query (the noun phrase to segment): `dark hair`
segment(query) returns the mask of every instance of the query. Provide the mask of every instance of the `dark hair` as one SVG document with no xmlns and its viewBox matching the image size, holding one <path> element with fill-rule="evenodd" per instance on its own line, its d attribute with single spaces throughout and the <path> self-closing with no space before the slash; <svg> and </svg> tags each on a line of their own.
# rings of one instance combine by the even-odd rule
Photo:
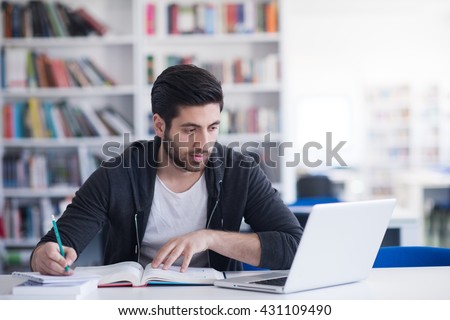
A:
<svg viewBox="0 0 450 320">
<path fill-rule="evenodd" d="M 171 127 L 172 119 L 177 116 L 180 108 L 194 106 L 199 106 L 211 103 L 219 103 L 221 112 L 223 108 L 223 94 L 221 84 L 211 73 L 206 70 L 193 65 L 176 65 L 167 68 L 159 75 L 153 85 L 151 93 L 152 112 L 159 115 L 165 121 L 167 128 Z"/>
</svg>

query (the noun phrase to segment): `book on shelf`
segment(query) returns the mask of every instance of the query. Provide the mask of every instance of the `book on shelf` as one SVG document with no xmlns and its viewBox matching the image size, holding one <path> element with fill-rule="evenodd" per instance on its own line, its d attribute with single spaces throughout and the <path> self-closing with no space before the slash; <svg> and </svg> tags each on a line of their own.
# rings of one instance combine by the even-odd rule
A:
<svg viewBox="0 0 450 320">
<path fill-rule="evenodd" d="M 51 26 L 52 29 L 57 37 L 65 37 L 69 35 L 67 29 L 64 24 L 60 17 L 57 13 L 55 5 L 51 3 L 47 2 L 45 2 L 45 7 L 47 15 L 48 15 Z"/>
<path fill-rule="evenodd" d="M 69 22 L 72 28 L 72 32 L 71 35 L 76 36 L 87 36 L 91 34 L 97 32 L 88 24 L 87 24 L 83 17 L 80 16 L 75 10 L 68 6 L 64 4 L 59 3 L 59 4 L 65 12 Z"/>
<path fill-rule="evenodd" d="M 2 47 L 0 47 L 0 88 L 6 88 L 6 76 L 5 67 L 6 69 L 5 62 L 5 49 L 2 45 Z"/>
<path fill-rule="evenodd" d="M 5 227 L 4 218 L 3 214 L 1 214 L 0 215 L 0 238 L 2 239 L 6 237 L 6 232 Z M 1 210 L 0 212 L 1 213 Z"/>
<path fill-rule="evenodd" d="M 76 34 L 74 27 L 71 23 L 71 22 L 63 6 L 58 2 L 56 3 L 55 4 L 55 9 L 57 16 L 61 22 L 61 24 L 65 30 L 65 33 L 69 36 L 75 36 Z"/>
<path fill-rule="evenodd" d="M 279 83 L 280 75 L 280 69 L 279 56 L 276 54 L 268 54 L 265 56 L 257 58 L 236 58 L 231 61 L 226 60 L 208 61 L 199 59 L 195 56 L 189 55 L 171 55 L 166 56 L 166 65 L 171 66 L 179 64 L 194 64 L 211 72 L 219 80 L 223 83 L 241 84 L 246 83 L 255 85 L 258 84 L 275 84 Z M 147 56 L 147 71 L 148 75 L 153 73 L 153 61 L 148 59 L 153 56 Z"/>
<path fill-rule="evenodd" d="M 49 81 L 47 74 L 45 65 L 45 61 L 46 59 L 44 54 L 38 54 L 34 52 L 32 53 L 33 61 L 33 65 L 35 73 L 36 81 L 38 87 L 45 88 L 50 86 Z M 14 86 L 8 86 L 12 88 Z M 31 66 L 30 69 L 31 71 Z"/>
<path fill-rule="evenodd" d="M 215 3 L 206 4 L 201 2 L 190 4 L 171 4 L 167 6 L 167 26 L 169 34 L 217 34 L 221 33 L 228 34 L 240 34 L 260 32 L 265 32 L 269 33 L 278 32 L 278 2 L 275 0 L 269 1 L 246 1 L 243 3 L 238 3 L 228 2 L 219 4 Z"/>
<path fill-rule="evenodd" d="M 33 151 L 28 149 L 24 149 L 19 153 L 6 153 L 3 157 L 3 186 L 6 188 L 36 188 L 59 187 L 63 186 L 68 187 L 78 187 L 80 184 L 80 167 L 78 161 L 78 156 L 76 150 L 69 150 L 66 152 L 57 151 L 51 149 L 44 151 Z"/>
<path fill-rule="evenodd" d="M 41 100 L 34 98 L 29 98 L 28 101 L 21 101 L 6 103 L 3 107 L 3 137 L 7 139 L 14 138 L 50 138 L 73 137 L 96 137 L 118 135 L 124 132 L 132 132 L 132 125 L 118 112 L 108 106 L 94 110 L 90 104 L 86 103 L 80 103 L 80 105 L 69 105 L 66 100 L 57 101 Z"/>
<path fill-rule="evenodd" d="M 178 15 L 179 7 L 179 5 L 175 4 L 169 4 L 167 7 L 167 15 L 168 19 L 167 26 L 167 30 L 169 34 L 179 34 L 177 19 Z"/>
<path fill-rule="evenodd" d="M 147 61 L 147 84 L 152 85 L 155 79 L 154 61 L 154 59 L 153 55 L 148 55 L 146 59 Z"/>
<path fill-rule="evenodd" d="M 4 23 L 3 24 L 4 29 L 3 34 L 5 38 L 45 37 L 87 36 L 92 34 L 103 35 L 107 32 L 108 27 L 84 8 L 73 9 L 67 5 L 59 2 L 37 1 L 34 0 L 27 3 L 23 3 L 8 1 L 2 1 L 2 7 Z"/>
<path fill-rule="evenodd" d="M 66 61 L 66 66 L 72 78 L 73 80 L 74 78 L 76 85 L 82 87 L 86 87 L 91 86 L 91 83 L 86 75 L 82 70 L 80 66 L 75 59 L 69 59 L 67 60 Z"/>
<path fill-rule="evenodd" d="M 132 133 L 133 131 L 132 125 L 118 112 L 111 107 L 107 107 L 95 111 L 108 129 L 115 135 L 120 135 L 124 133 Z"/>
<path fill-rule="evenodd" d="M 2 80 L 3 87 L 10 88 L 59 88 L 76 87 L 99 86 L 112 86 L 116 85 L 116 81 L 101 68 L 91 59 L 87 57 L 77 58 L 57 58 L 51 57 L 46 54 L 25 48 L 8 47 L 2 49 L 2 62 L 6 66 L 2 72 L 4 75 L 4 81 Z"/>
<path fill-rule="evenodd" d="M 180 267 L 173 266 L 167 270 L 156 268 L 152 268 L 150 264 L 144 267 L 137 262 L 131 261 L 126 261 L 109 265 L 88 267 L 79 267 L 75 268 L 75 273 L 88 274 L 92 274 L 100 276 L 98 287 L 123 286 L 135 286 L 160 285 L 211 285 L 217 280 L 226 278 L 225 273 L 216 270 L 212 268 L 200 268 L 190 267 L 184 272 L 179 271 Z"/>
<path fill-rule="evenodd" d="M 146 33 L 147 35 L 151 35 L 155 34 L 155 33 L 156 27 L 155 29 L 156 21 L 156 11 L 155 4 L 153 3 L 148 3 L 146 6 Z"/>
<path fill-rule="evenodd" d="M 82 59 L 86 65 L 87 64 L 89 68 L 91 68 L 103 81 L 103 85 L 112 86 L 116 85 L 117 83 L 114 79 L 101 68 L 98 65 L 98 64 L 91 59 L 86 57 Z"/>
<path fill-rule="evenodd" d="M 179 33 L 184 34 L 189 34 L 194 32 L 195 30 L 195 19 L 194 6 L 188 5 L 179 5 L 177 21 L 177 28 Z"/>
<path fill-rule="evenodd" d="M 30 98 L 28 102 L 28 114 L 27 112 L 28 119 L 28 123 L 30 127 L 32 134 L 32 136 L 38 138 L 42 138 L 47 137 L 47 132 L 45 126 L 45 124 L 41 115 L 41 109 L 40 102 L 35 98 Z"/>
<path fill-rule="evenodd" d="M 278 30 L 278 5 L 276 1 L 271 1 L 265 4 L 265 16 L 266 26 L 265 31 L 268 32 L 277 32 Z"/>
<path fill-rule="evenodd" d="M 222 110 L 220 130 L 224 133 L 258 133 L 279 132 L 280 127 L 278 122 L 278 118 L 276 108 L 265 107 L 261 106 L 254 106 L 250 107 L 233 108 L 233 110 Z"/>
<path fill-rule="evenodd" d="M 75 13 L 82 18 L 87 25 L 99 35 L 103 35 L 107 32 L 108 28 L 105 24 L 101 22 L 86 10 L 83 8 L 79 8 L 75 10 Z"/>
<path fill-rule="evenodd" d="M 41 234 L 41 230 L 39 230 L 40 219 L 39 216 L 40 212 L 37 205 L 30 205 L 26 206 L 22 206 L 16 207 L 14 211 L 10 221 L 11 223 L 10 228 L 11 226 L 13 238 L 20 240 L 21 239 L 34 239 L 38 238 Z"/>
<path fill-rule="evenodd" d="M 60 59 L 51 59 L 50 61 L 49 59 L 50 72 L 49 72 L 53 77 L 53 85 L 54 87 L 65 88 L 69 87 L 74 83 L 70 81 L 70 79 L 67 68 L 66 68 L 64 60 Z"/>
<path fill-rule="evenodd" d="M 80 110 L 85 116 L 88 122 L 90 122 L 93 127 L 94 127 L 96 131 L 98 136 L 104 137 L 106 136 L 110 136 L 111 134 L 110 130 L 105 125 L 99 117 L 97 113 L 89 106 L 83 107 L 83 105 L 80 109 Z"/>
<path fill-rule="evenodd" d="M 101 86 L 105 84 L 105 82 L 103 79 L 95 70 L 91 68 L 90 64 L 87 63 L 86 58 L 81 58 L 83 59 L 78 59 L 76 62 L 80 68 L 82 72 L 87 78 L 90 84 L 96 86 Z"/>
<path fill-rule="evenodd" d="M 36 68 L 36 64 L 34 58 L 34 53 L 31 51 L 27 51 L 26 64 L 26 72 L 27 84 L 28 88 L 37 88 L 38 86 L 38 81 Z"/>
<path fill-rule="evenodd" d="M 12 17 L 13 5 L 7 1 L 2 1 L 1 6 L 3 13 L 3 34 L 5 38 L 12 38 Z"/>
<path fill-rule="evenodd" d="M 27 50 L 23 48 L 10 47 L 12 48 L 5 48 L 4 62 L 5 68 L 5 87 L 25 88 L 27 84 L 27 72 L 26 68 L 27 54 Z"/>
<path fill-rule="evenodd" d="M 3 115 L 3 137 L 6 138 L 12 138 L 14 134 L 13 119 L 13 109 L 11 105 L 12 104 L 6 103 L 8 104 L 5 104 L 2 111 Z"/>
</svg>

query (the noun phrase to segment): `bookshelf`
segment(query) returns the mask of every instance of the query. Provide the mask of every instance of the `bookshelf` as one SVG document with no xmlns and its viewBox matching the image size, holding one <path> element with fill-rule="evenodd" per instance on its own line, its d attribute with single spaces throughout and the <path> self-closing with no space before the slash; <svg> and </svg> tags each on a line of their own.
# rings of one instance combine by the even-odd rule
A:
<svg viewBox="0 0 450 320">
<path fill-rule="evenodd" d="M 6 78 L 0 92 L 1 120 L 0 155 L 0 173 L 2 177 L 0 188 L 0 208 L 4 224 L 8 230 L 2 242 L 8 254 L 2 260 L 27 265 L 29 251 L 44 232 L 52 226 L 47 220 L 49 212 L 56 213 L 62 211 L 79 186 L 90 174 L 105 154 L 101 152 L 105 142 L 112 141 L 123 147 L 127 142 L 138 139 L 152 139 L 150 94 L 153 79 L 170 64 L 187 62 L 208 68 L 222 80 L 225 97 L 225 109 L 220 142 L 225 144 L 236 143 L 241 146 L 247 141 L 262 142 L 269 131 L 271 140 L 280 142 L 283 134 L 280 124 L 282 113 L 282 88 L 280 60 L 279 1 L 260 0 L 242 1 L 194 1 L 136 0 L 132 1 L 112 0 L 64 0 L 59 1 L 72 9 L 83 8 L 108 28 L 104 35 L 39 37 L 5 37 L 3 22 L 0 31 L 0 46 L 5 54 L 3 71 L 11 72 L 11 53 L 18 52 L 22 60 L 15 64 L 26 70 L 26 59 L 44 54 L 49 60 L 76 61 L 87 57 L 114 81 L 113 85 L 96 84 L 83 86 L 71 85 L 29 86 L 26 78 L 18 79 L 26 85 L 9 85 Z M 93 134 L 83 130 L 77 134 L 64 134 L 48 125 L 51 121 L 46 122 L 43 130 L 46 134 L 38 136 L 32 132 L 24 134 L 22 129 L 28 125 L 20 115 L 21 110 L 31 102 L 48 111 L 49 119 L 65 112 L 78 114 L 85 113 L 89 119 L 107 109 L 118 114 L 130 127 L 120 131 L 131 133 L 125 138 L 117 130 L 102 134 Z M 281 192 L 288 189 L 282 177 L 281 164 L 274 168 L 264 167 L 267 174 Z M 62 171 L 70 172 L 73 176 L 56 178 Z M 10 3 L 25 5 L 26 0 L 11 0 Z M 209 30 L 202 32 L 192 27 L 199 25 Z M 27 170 L 38 159 L 37 169 Z M 18 177 L 16 168 L 26 168 Z M 39 185 L 31 176 L 40 176 Z M 53 5 L 57 1 L 47 0 L 45 4 Z M 17 120 L 5 121 L 5 116 Z"/>
<path fill-rule="evenodd" d="M 449 136 L 448 125 L 450 118 L 449 106 L 448 87 L 445 83 L 415 84 L 404 82 L 395 84 L 374 85 L 367 88 L 365 97 L 368 119 L 367 150 L 365 159 L 367 180 L 370 187 L 369 194 L 375 197 L 384 197 L 397 196 L 398 190 L 396 184 L 397 179 L 410 172 L 427 170 L 431 172 L 437 172 L 448 169 L 449 159 Z"/>
<path fill-rule="evenodd" d="M 247 141 L 259 143 L 264 139 L 265 134 L 270 133 L 271 140 L 279 142 L 282 136 L 280 122 L 281 98 L 282 93 L 280 56 L 279 7 L 278 1 L 201 1 L 158 1 L 140 1 L 140 17 L 142 26 L 139 30 L 140 60 L 143 67 L 138 78 L 140 89 L 140 105 L 150 111 L 151 106 L 148 99 L 155 76 L 168 66 L 179 63 L 192 63 L 210 70 L 222 82 L 225 98 L 225 103 L 221 121 L 221 133 L 219 141 L 227 145 L 233 144 L 241 146 Z M 280 165 L 276 168 L 266 168 L 268 176 L 272 178 L 275 186 L 282 192 L 284 187 L 281 178 Z"/>
<path fill-rule="evenodd" d="M 3 14 L 0 36 L 0 45 L 2 49 L 2 85 L 0 93 L 1 119 L 0 155 L 2 159 L 0 166 L 2 178 L 0 189 L 0 210 L 3 224 L 2 245 L 6 251 L 1 258 L 6 273 L 9 268 L 19 269 L 28 265 L 29 254 L 39 238 L 50 228 L 49 215 L 62 212 L 81 184 L 97 166 L 102 157 L 101 148 L 108 141 L 124 142 L 120 132 L 126 131 L 135 136 L 134 118 L 137 111 L 137 96 L 135 54 L 137 48 L 134 22 L 136 1 L 105 0 L 89 1 L 84 0 L 70 1 L 58 1 L 68 8 L 67 14 L 73 18 L 75 10 L 82 8 L 98 22 L 107 28 L 106 32 L 90 32 L 87 36 L 68 31 L 73 27 L 63 23 L 63 14 L 59 11 L 59 24 L 65 26 L 67 33 L 50 36 L 39 36 L 33 21 L 45 21 L 40 10 L 34 11 L 32 7 L 42 5 L 47 12 L 59 10 L 56 1 L 32 2 L 21 0 L 7 1 L 17 12 L 26 12 L 21 16 L 28 27 L 13 35 L 7 31 L 7 17 Z M 108 109 L 128 125 L 127 130 L 119 130 L 100 117 L 100 113 Z M 107 129 L 94 131 L 87 124 L 92 123 L 93 116 L 102 122 Z M 70 68 L 71 64 L 79 68 L 88 78 L 89 83 L 82 83 L 75 72 Z M 99 69 L 89 68 L 89 60 Z M 41 14 L 38 19 L 33 19 L 37 11 Z M 56 81 L 65 75 L 65 82 Z"/>
</svg>

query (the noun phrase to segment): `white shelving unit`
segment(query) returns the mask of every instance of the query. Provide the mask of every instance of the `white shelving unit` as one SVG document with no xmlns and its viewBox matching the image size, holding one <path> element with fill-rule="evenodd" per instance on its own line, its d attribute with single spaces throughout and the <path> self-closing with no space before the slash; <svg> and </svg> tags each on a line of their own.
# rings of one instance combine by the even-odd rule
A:
<svg viewBox="0 0 450 320">
<path fill-rule="evenodd" d="M 123 143 L 123 138 L 118 136 L 96 137 L 20 138 L 3 138 L 3 108 L 6 103 L 25 102 L 32 98 L 42 101 L 66 101 L 71 105 L 80 105 L 94 109 L 110 106 L 130 121 L 135 129 L 135 115 L 138 111 L 137 97 L 136 64 L 135 54 L 138 49 L 135 25 L 132 22 L 136 16 L 136 1 L 106 0 L 87 1 L 83 0 L 72 1 L 65 0 L 60 1 L 73 9 L 82 7 L 101 22 L 108 26 L 108 33 L 102 36 L 34 38 L 5 38 L 1 29 L 0 46 L 6 51 L 16 48 L 44 53 L 51 57 L 66 59 L 87 56 L 116 81 L 116 85 L 109 87 L 104 86 L 57 88 L 1 88 L 0 93 L 0 106 L 2 106 L 0 147 L 2 183 L 0 187 L 0 211 L 9 231 L 4 242 L 8 255 L 3 259 L 7 262 L 21 257 L 24 266 L 28 265 L 27 257 L 21 251 L 28 252 L 36 243 L 46 229 L 46 215 L 52 214 L 54 208 L 74 195 L 80 184 L 86 180 L 94 168 L 90 163 L 91 154 L 99 154 L 102 146 L 105 142 L 112 141 Z M 47 158 L 66 153 L 73 154 L 77 167 L 78 183 L 48 183 L 47 187 L 17 186 L 5 186 L 5 157 L 12 155 L 20 155 L 25 153 L 36 154 L 47 154 Z M 31 212 L 33 224 L 38 224 L 37 233 L 25 234 L 21 227 L 24 218 L 30 218 L 22 213 L 6 217 L 7 206 L 26 206 Z M 10 3 L 26 4 L 26 0 L 14 0 Z M 64 170 L 72 170 L 67 163 Z M 40 210 L 33 211 L 32 207 L 39 207 Z M 5 65 L 9 63 L 5 58 Z"/>
<path fill-rule="evenodd" d="M 216 28 L 214 34 L 171 34 L 168 30 L 169 21 L 168 14 L 168 6 L 175 4 L 185 8 L 195 4 L 205 4 L 200 1 L 166 1 L 162 0 L 150 1 L 140 0 L 139 5 L 139 17 L 141 26 L 145 26 L 147 7 L 149 3 L 154 4 L 157 14 L 155 24 L 156 28 L 154 34 L 147 34 L 144 27 L 140 27 L 138 34 L 140 68 L 140 73 L 137 80 L 139 84 L 140 99 L 141 113 L 147 114 L 151 111 L 150 99 L 151 85 L 147 80 L 146 58 L 151 55 L 153 62 L 153 73 L 155 77 L 168 66 L 168 56 L 191 57 L 194 63 L 200 66 L 207 63 L 222 63 L 225 67 L 237 59 L 263 59 L 268 56 L 276 58 L 279 69 L 280 37 L 280 32 L 262 32 L 228 33 L 223 30 L 223 6 L 230 3 L 240 3 L 225 0 L 210 2 L 216 10 Z M 256 107 L 258 113 L 265 108 L 272 109 L 277 129 L 270 132 L 272 141 L 281 141 L 282 133 L 279 125 L 282 93 L 281 76 L 263 81 L 237 83 L 229 78 L 216 74 L 223 84 L 225 104 L 224 108 L 226 112 L 233 112 L 245 110 L 251 107 Z M 225 144 L 236 143 L 240 145 L 248 141 L 262 142 L 266 132 L 246 132 L 239 129 L 237 132 L 221 133 L 219 141 Z M 276 171 L 274 185 L 282 192 L 289 188 L 281 181 L 281 165 L 271 171 Z M 254 0 L 246 3 L 268 3 L 268 1 L 260 0 Z M 144 117 L 140 117 L 138 121 L 149 121 Z M 136 126 L 141 128 L 146 126 L 142 123 Z"/>
<path fill-rule="evenodd" d="M 366 165 L 371 178 L 369 182 L 373 190 L 368 190 L 372 196 L 378 197 L 395 196 L 397 191 L 395 184 L 396 178 L 411 172 L 428 170 L 433 171 L 448 168 L 448 151 L 450 139 L 447 130 L 449 118 L 449 103 L 445 93 L 448 89 L 442 84 L 419 85 L 409 84 L 388 85 L 375 87 L 368 91 L 366 102 L 369 121 L 367 140 L 369 148 L 366 155 Z"/>
</svg>

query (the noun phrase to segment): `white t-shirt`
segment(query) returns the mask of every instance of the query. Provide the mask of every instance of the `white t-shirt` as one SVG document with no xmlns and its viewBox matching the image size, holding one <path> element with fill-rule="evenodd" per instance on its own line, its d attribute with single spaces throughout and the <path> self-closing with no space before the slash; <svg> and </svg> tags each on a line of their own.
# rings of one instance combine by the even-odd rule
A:
<svg viewBox="0 0 450 320">
<path fill-rule="evenodd" d="M 182 235 L 205 228 L 207 216 L 207 191 L 204 173 L 199 180 L 188 190 L 180 193 L 176 193 L 167 188 L 157 175 L 155 183 L 154 197 L 148 222 L 146 228 L 141 248 L 141 262 L 144 266 L 152 261 L 159 249 L 169 240 L 174 237 Z M 205 251 L 194 255 L 189 266 L 196 267 L 202 267 L 207 266 L 207 255 Z M 173 264 L 180 266 L 183 260 L 182 256 Z"/>
</svg>

